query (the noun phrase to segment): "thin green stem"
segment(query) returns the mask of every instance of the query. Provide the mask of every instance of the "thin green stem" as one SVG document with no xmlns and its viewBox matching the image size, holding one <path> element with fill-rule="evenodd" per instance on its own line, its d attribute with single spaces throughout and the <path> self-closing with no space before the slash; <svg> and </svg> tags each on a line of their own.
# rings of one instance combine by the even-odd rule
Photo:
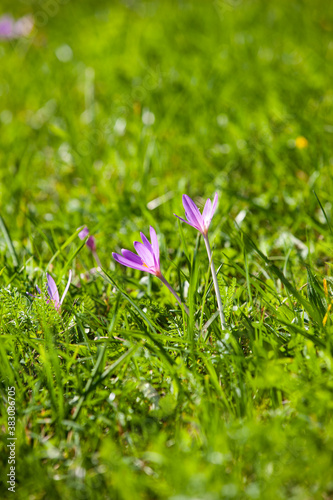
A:
<svg viewBox="0 0 333 500">
<path fill-rule="evenodd" d="M 190 312 L 187 306 L 182 302 L 180 298 L 176 292 L 164 277 L 162 274 L 159 278 L 162 282 L 168 289 L 173 295 L 181 306 L 185 308 L 184 309 L 188 316 L 190 316 Z"/>
<path fill-rule="evenodd" d="M 212 254 L 209 242 L 208 235 L 204 235 L 204 239 L 208 256 L 211 268 L 211 272 L 213 280 L 216 295 L 218 306 L 219 313 L 221 322 L 221 327 L 224 331 L 226 327 L 224 314 L 223 312 L 223 308 L 219 287 L 216 272 L 214 264 L 212 257 Z"/>
</svg>

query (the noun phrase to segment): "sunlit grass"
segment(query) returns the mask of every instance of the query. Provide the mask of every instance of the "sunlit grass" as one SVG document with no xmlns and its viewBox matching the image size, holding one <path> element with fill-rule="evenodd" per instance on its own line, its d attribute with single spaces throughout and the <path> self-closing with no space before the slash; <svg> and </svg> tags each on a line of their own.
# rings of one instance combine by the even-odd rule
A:
<svg viewBox="0 0 333 500">
<path fill-rule="evenodd" d="M 124 500 L 315 499 L 326 500 L 333 497 L 332 430 L 332 174 L 332 6 L 330 2 L 244 1 L 155 1 L 147 2 L 58 2 L 53 13 L 47 13 L 48 3 L 3 2 L 3 10 L 18 18 L 31 12 L 36 18 L 35 31 L 26 39 L 0 42 L 0 210 L 0 361 L 2 408 L 6 410 L 7 386 L 16 386 L 17 499 L 120 499 Z M 190 318 L 156 278 L 114 263 L 112 253 L 131 246 L 152 224 L 158 235 L 163 273 L 190 311 Z M 200 208 L 217 190 L 220 202 L 210 228 L 210 240 L 228 329 L 222 334 L 204 242 L 193 228 L 179 224 L 173 214 L 183 214 L 182 193 L 187 193 Z M 59 313 L 47 300 L 46 272 L 51 273 L 62 294 L 71 269 L 74 278 Z M 5 410 L 1 417 L 1 498 L 12 498 L 7 489 L 7 419 Z M 100 268 L 91 250 L 77 235 L 84 224 L 95 238 Z M 38 298 L 29 296 L 38 284 L 43 294 Z M 44 12 L 48 22 L 37 25 Z"/>
</svg>

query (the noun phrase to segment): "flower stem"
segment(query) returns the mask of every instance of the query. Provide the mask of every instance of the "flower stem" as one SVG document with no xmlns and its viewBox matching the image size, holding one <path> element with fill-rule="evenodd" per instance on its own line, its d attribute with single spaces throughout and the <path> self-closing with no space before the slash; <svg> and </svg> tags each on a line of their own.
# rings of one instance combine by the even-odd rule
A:
<svg viewBox="0 0 333 500">
<path fill-rule="evenodd" d="M 95 260 L 99 267 L 102 269 L 101 261 L 100 260 L 97 254 L 96 250 L 92 250 L 92 253 Z"/>
<path fill-rule="evenodd" d="M 208 256 L 211 268 L 211 272 L 213 280 L 216 295 L 218 306 L 219 313 L 221 322 L 221 327 L 224 331 L 226 327 L 224 314 L 223 311 L 223 307 L 220 292 L 216 273 L 214 263 L 212 258 L 212 254 L 208 238 L 208 235 L 204 235 L 204 239 Z"/>
<path fill-rule="evenodd" d="M 159 276 L 159 277 L 162 282 L 168 289 L 173 295 L 181 306 L 185 308 L 184 309 L 188 316 L 190 316 L 190 312 L 187 306 L 182 302 L 180 298 L 176 292 L 164 277 L 163 275 Z"/>
</svg>

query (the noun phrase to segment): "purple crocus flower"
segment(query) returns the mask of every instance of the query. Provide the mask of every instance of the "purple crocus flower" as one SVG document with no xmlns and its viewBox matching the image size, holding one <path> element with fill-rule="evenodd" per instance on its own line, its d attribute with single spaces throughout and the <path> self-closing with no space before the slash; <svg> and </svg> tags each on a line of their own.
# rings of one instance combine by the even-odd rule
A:
<svg viewBox="0 0 333 500">
<path fill-rule="evenodd" d="M 221 296 L 218 283 L 217 276 L 212 256 L 208 235 L 208 230 L 213 216 L 216 210 L 218 199 L 218 195 L 216 192 L 212 203 L 210 199 L 207 199 L 202 214 L 196 205 L 190 197 L 184 194 L 183 197 L 183 204 L 187 220 L 184 219 L 175 214 L 174 215 L 184 222 L 197 229 L 203 236 L 210 264 L 213 281 L 217 300 L 222 330 L 226 328 Z"/>
<path fill-rule="evenodd" d="M 5 39 L 9 40 L 23 37 L 28 36 L 31 32 L 33 28 L 34 24 L 34 20 L 32 16 L 28 15 L 20 18 L 16 21 L 9 15 L 5 14 L 0 19 L 0 39 Z"/>
<path fill-rule="evenodd" d="M 50 274 L 46 273 L 47 279 L 47 292 L 50 298 L 46 303 L 49 304 L 47 303 L 53 302 L 56 309 L 60 312 L 60 309 L 63 302 L 68 291 L 71 282 L 72 272 L 70 269 L 69 274 L 69 278 L 64 292 L 60 300 L 59 295 L 59 293 L 56 284 L 54 280 Z M 38 294 L 41 295 L 42 293 L 40 288 L 36 284 L 36 289 Z M 27 292 L 28 296 L 34 297 L 33 295 Z"/>
<path fill-rule="evenodd" d="M 15 37 L 14 22 L 13 18 L 11 16 L 7 15 L 3 15 L 0 19 L 0 39 L 10 39 Z"/>
<path fill-rule="evenodd" d="M 189 310 L 185 304 L 184 305 L 176 292 L 164 277 L 161 272 L 160 263 L 159 247 L 156 233 L 153 227 L 150 227 L 150 233 L 151 243 L 143 233 L 140 233 L 142 242 L 134 241 L 134 247 L 137 253 L 137 254 L 129 250 L 123 249 L 121 251 L 121 255 L 116 253 L 112 253 L 113 258 L 119 263 L 127 267 L 150 273 L 160 279 L 174 296 L 181 306 L 183 306 L 187 314 L 189 315 Z"/>
<path fill-rule="evenodd" d="M 86 242 L 86 245 L 90 248 L 92 252 L 96 252 L 96 244 L 95 239 L 93 236 L 89 236 L 89 237 Z M 85 226 L 80 232 L 78 235 L 81 240 L 84 240 L 89 234 L 89 229 Z"/>
<path fill-rule="evenodd" d="M 174 215 L 182 221 L 190 225 L 200 231 L 203 236 L 206 236 L 213 216 L 216 210 L 218 199 L 218 195 L 216 192 L 214 197 L 213 204 L 208 198 L 205 205 L 202 214 L 192 199 L 188 196 L 185 193 L 182 198 L 186 216 L 187 220 L 184 219 L 175 214 Z"/>
<path fill-rule="evenodd" d="M 87 226 L 84 226 L 81 231 L 80 231 L 78 235 L 81 240 L 85 239 L 89 234 L 89 228 L 88 230 Z"/>
<path fill-rule="evenodd" d="M 121 250 L 122 254 L 112 253 L 113 258 L 119 263 L 125 266 L 147 272 L 161 278 L 162 274 L 160 268 L 159 247 L 156 233 L 153 227 L 150 227 L 151 244 L 143 233 L 140 233 L 142 242 L 134 241 L 134 247 L 137 253 L 136 254 L 129 250 L 123 249 Z"/>
<path fill-rule="evenodd" d="M 68 291 L 70 285 L 72 273 L 71 269 L 69 272 L 69 278 L 64 292 L 60 300 L 59 299 L 59 293 L 55 282 L 51 275 L 50 276 L 47 272 L 46 274 L 47 278 L 47 291 L 50 298 L 51 299 L 46 302 L 48 303 L 52 301 L 54 304 L 55 308 L 59 311 L 62 304 Z"/>
</svg>

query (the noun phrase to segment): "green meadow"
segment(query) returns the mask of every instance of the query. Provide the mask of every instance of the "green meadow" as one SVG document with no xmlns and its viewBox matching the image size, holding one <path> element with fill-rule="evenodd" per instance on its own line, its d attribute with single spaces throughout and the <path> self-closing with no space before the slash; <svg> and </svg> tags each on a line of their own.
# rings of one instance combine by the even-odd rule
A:
<svg viewBox="0 0 333 500">
<path fill-rule="evenodd" d="M 333 116 L 333 3 L 328 0 L 83 0 L 2 0 L 0 15 L 34 16 L 34 28 L 27 37 L 0 40 L 0 455 L 0 499 L 39 500 L 333 500 Z M 140 231 L 148 236 L 150 225 L 157 231 L 162 271 L 191 312 L 189 316 L 156 276 L 118 264 L 111 255 L 140 241 Z M 203 238 L 196 229 L 179 221 L 174 214 L 184 217 L 182 194 L 190 196 L 201 210 L 217 191 L 220 200 L 208 231 L 228 328 L 222 330 L 217 313 L 217 303 Z M 71 285 L 60 309 L 48 298 L 46 272 L 54 278 L 61 297 L 72 272 Z M 95 240 L 99 261 L 78 233 L 86 225 Z M 9 476 L 15 474 L 14 491 L 10 489 Z"/>
</svg>

